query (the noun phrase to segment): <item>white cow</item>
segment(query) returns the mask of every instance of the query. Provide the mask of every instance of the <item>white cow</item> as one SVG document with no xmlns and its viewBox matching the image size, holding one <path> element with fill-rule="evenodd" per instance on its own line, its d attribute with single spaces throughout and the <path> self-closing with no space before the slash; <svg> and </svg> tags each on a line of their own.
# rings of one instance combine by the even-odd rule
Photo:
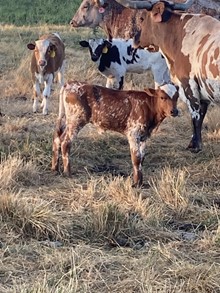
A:
<svg viewBox="0 0 220 293">
<path fill-rule="evenodd" d="M 135 73 L 143 73 L 148 70 L 151 70 L 154 76 L 155 88 L 159 86 L 170 82 L 170 76 L 168 68 L 165 60 L 161 53 L 157 52 L 150 52 L 146 50 L 140 49 L 135 49 L 132 47 L 133 41 L 132 39 L 127 40 L 121 39 L 113 39 L 110 41 L 106 39 L 100 38 L 98 39 L 89 39 L 88 41 L 84 40 L 79 42 L 82 47 L 88 47 L 90 52 L 91 60 L 96 63 L 101 74 L 107 78 L 106 87 L 111 88 L 122 89 L 126 72 Z"/>
</svg>

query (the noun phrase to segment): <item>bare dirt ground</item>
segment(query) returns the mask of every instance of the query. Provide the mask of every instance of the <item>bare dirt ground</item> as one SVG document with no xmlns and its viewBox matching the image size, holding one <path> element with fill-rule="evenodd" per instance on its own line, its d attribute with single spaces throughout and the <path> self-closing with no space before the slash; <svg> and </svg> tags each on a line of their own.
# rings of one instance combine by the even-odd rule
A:
<svg viewBox="0 0 220 293">
<path fill-rule="evenodd" d="M 104 85 L 105 81 L 89 60 L 87 51 L 82 51 L 78 45 L 78 40 L 92 35 L 92 31 L 82 30 L 77 32 L 61 26 L 21 27 L 1 26 L 0 59 L 0 151 L 1 156 L 0 175 L 0 293 L 19 292 L 52 292 L 104 292 L 201 293 L 220 292 L 220 119 L 219 108 L 211 107 L 204 124 L 203 135 L 204 147 L 202 153 L 194 154 L 185 150 L 191 135 L 190 116 L 184 104 L 180 102 L 181 116 L 174 119 L 166 119 L 159 129 L 149 141 L 144 166 L 144 187 L 140 189 L 131 188 L 131 165 L 128 144 L 123 136 L 110 132 L 100 135 L 94 127 L 89 126 L 82 130 L 77 141 L 73 142 L 71 156 L 73 169 L 72 179 L 54 175 L 50 170 L 51 165 L 52 135 L 58 112 L 58 86 L 54 85 L 53 94 L 49 102 L 50 115 L 44 116 L 40 113 L 32 114 L 31 87 L 29 68 L 30 54 L 26 48 L 27 42 L 37 39 L 40 33 L 59 31 L 66 44 L 67 60 L 66 79 L 84 80 Z M 127 76 L 126 88 L 142 89 L 147 86 L 152 86 L 152 75 L 148 74 Z"/>
</svg>

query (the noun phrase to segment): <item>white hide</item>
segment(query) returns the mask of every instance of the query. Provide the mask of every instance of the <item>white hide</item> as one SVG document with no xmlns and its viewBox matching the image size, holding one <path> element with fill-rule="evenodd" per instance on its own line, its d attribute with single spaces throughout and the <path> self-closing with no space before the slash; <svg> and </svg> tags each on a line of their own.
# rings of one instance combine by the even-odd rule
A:
<svg viewBox="0 0 220 293">
<path fill-rule="evenodd" d="M 132 64 L 127 64 L 126 61 L 131 61 L 133 58 L 132 54 L 128 54 L 127 49 L 129 46 L 133 46 L 133 39 L 126 40 L 122 39 L 112 39 L 111 42 L 112 46 L 116 46 L 118 48 L 120 57 L 121 65 L 116 62 L 111 62 L 110 68 L 106 68 L 101 74 L 107 77 L 106 87 L 112 87 L 112 79 L 115 78 L 116 80 L 117 88 L 121 77 L 125 76 L 126 72 L 135 73 L 143 73 L 148 70 L 151 70 L 153 74 L 155 84 L 155 88 L 166 83 L 170 83 L 170 77 L 169 70 L 167 66 L 165 58 L 163 58 L 160 52 L 150 52 L 146 50 L 141 49 L 137 49 L 135 53 L 136 58 L 136 62 L 130 63 Z M 104 39 L 91 39 L 88 41 L 93 53 L 96 48 L 104 42 Z M 100 64 L 100 57 L 95 63 L 99 66 Z M 123 56 L 125 59 L 124 61 Z"/>
</svg>

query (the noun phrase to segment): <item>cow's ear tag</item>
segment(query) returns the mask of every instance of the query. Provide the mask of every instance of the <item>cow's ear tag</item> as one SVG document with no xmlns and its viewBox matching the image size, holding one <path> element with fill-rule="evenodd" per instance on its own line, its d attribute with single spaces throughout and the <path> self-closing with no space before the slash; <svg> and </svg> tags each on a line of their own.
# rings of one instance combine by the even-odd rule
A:
<svg viewBox="0 0 220 293">
<path fill-rule="evenodd" d="M 105 54 L 109 51 L 108 50 L 107 46 L 105 46 L 102 51 L 103 54 Z"/>
<path fill-rule="evenodd" d="M 99 13 L 101 13 L 101 14 L 105 12 L 105 9 L 102 7 L 99 8 Z"/>
<path fill-rule="evenodd" d="M 52 50 L 50 54 L 50 57 L 52 58 L 56 57 L 54 56 L 56 55 L 54 50 Z"/>
</svg>

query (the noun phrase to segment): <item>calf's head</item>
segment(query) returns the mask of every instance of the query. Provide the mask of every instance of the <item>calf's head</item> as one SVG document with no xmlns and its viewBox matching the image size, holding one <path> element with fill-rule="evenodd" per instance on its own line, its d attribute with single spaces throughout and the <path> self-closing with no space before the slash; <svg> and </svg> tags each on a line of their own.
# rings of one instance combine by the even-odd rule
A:
<svg viewBox="0 0 220 293">
<path fill-rule="evenodd" d="M 154 101 L 156 107 L 155 108 L 159 116 L 160 115 L 162 119 L 163 118 L 170 116 L 174 117 L 178 116 L 179 112 L 177 108 L 177 101 L 179 96 L 178 87 L 179 86 L 175 86 L 172 84 L 166 84 L 162 86 L 161 86 L 157 89 L 156 90 L 148 88 L 146 89 L 145 90 L 147 94 L 153 97 Z"/>
<path fill-rule="evenodd" d="M 111 47 L 112 45 L 112 43 L 107 40 L 103 39 L 89 39 L 88 41 L 84 40 L 79 42 L 79 44 L 83 47 L 88 47 L 91 56 L 91 60 L 94 62 L 98 61 L 102 54 L 106 54 Z"/>
<path fill-rule="evenodd" d="M 44 40 L 38 40 L 33 43 L 31 43 L 27 44 L 27 48 L 30 50 L 34 50 L 34 53 L 37 64 L 42 72 L 47 65 L 50 58 L 54 58 L 56 54 L 56 46 L 46 39 L 42 39 Z"/>
</svg>

